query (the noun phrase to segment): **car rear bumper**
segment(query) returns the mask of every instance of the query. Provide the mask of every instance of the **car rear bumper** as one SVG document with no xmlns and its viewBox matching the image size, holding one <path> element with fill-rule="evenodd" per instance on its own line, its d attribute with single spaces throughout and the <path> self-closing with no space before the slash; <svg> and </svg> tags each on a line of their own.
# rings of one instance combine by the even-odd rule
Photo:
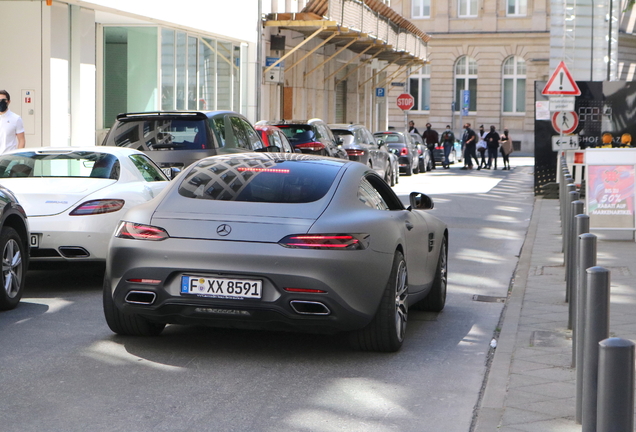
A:
<svg viewBox="0 0 636 432">
<path fill-rule="evenodd" d="M 80 216 L 70 216 L 66 213 L 60 215 L 33 217 L 29 217 L 30 233 L 38 237 L 38 247 L 31 247 L 31 261 L 77 261 L 81 260 L 102 261 L 106 260 L 108 244 L 122 213 L 122 211 L 100 215 Z"/>
<path fill-rule="evenodd" d="M 105 290 L 110 288 L 116 306 L 124 313 L 135 313 L 159 322 L 252 328 L 262 328 L 328 332 L 358 329 L 368 324 L 375 314 L 388 279 L 392 263 L 392 256 L 367 249 L 360 251 L 331 251 L 291 249 L 274 244 L 174 239 L 157 242 L 113 239 L 107 265 Z M 205 277 L 218 277 L 262 280 L 262 299 L 237 299 L 215 298 L 180 294 L 181 278 L 184 274 Z M 149 304 L 134 304 L 129 301 L 131 291 L 148 292 L 147 298 L 154 300 Z M 288 293 L 284 288 L 320 290 L 325 293 Z M 134 283 L 130 279 L 152 279 L 160 282 L 156 284 Z"/>
</svg>

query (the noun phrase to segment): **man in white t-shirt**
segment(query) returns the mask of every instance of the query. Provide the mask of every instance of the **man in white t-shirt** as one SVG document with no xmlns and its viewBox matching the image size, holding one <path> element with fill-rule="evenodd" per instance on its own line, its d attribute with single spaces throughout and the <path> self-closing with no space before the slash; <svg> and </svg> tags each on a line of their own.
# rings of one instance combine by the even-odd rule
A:
<svg viewBox="0 0 636 432">
<path fill-rule="evenodd" d="M 5 153 L 11 150 L 25 147 L 25 131 L 21 117 L 8 109 L 11 101 L 9 93 L 5 90 L 0 90 L 0 153 Z"/>
</svg>

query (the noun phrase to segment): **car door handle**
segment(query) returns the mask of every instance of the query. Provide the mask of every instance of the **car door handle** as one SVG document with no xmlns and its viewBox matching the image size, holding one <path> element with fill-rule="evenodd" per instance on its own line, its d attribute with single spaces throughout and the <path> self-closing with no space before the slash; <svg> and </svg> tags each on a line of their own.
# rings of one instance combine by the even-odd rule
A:
<svg viewBox="0 0 636 432">
<path fill-rule="evenodd" d="M 414 228 L 414 225 L 408 221 L 406 221 L 405 224 L 407 229 L 410 230 Z"/>
</svg>

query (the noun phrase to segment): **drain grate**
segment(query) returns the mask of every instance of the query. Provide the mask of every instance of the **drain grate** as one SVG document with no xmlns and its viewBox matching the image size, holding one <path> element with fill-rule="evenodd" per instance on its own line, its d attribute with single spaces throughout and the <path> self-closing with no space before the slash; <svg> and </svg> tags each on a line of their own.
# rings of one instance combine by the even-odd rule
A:
<svg viewBox="0 0 636 432">
<path fill-rule="evenodd" d="M 500 303 L 505 303 L 506 299 L 506 297 L 489 296 L 481 295 L 473 295 L 473 301 L 487 302 Z"/>
</svg>

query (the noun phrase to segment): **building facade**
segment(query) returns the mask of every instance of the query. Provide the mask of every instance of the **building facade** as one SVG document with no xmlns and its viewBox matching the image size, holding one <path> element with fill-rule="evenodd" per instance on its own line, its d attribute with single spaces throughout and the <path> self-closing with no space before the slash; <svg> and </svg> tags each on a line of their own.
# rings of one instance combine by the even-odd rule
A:
<svg viewBox="0 0 636 432">
<path fill-rule="evenodd" d="M 508 128 L 518 150 L 532 151 L 534 124 L 534 80 L 546 80 L 549 76 L 550 16 L 550 0 L 403 0 L 392 3 L 394 7 L 420 28 L 425 28 L 430 35 L 428 64 L 420 69 L 412 70 L 404 86 L 415 99 L 416 104 L 408 114 L 421 132 L 428 121 L 438 130 L 450 124 L 456 133 L 461 133 L 462 123 L 470 122 L 475 129 L 482 123 L 487 131 L 490 125 L 495 125 L 498 131 Z M 397 110 L 391 110 L 390 121 L 401 124 L 403 113 Z"/>
</svg>

